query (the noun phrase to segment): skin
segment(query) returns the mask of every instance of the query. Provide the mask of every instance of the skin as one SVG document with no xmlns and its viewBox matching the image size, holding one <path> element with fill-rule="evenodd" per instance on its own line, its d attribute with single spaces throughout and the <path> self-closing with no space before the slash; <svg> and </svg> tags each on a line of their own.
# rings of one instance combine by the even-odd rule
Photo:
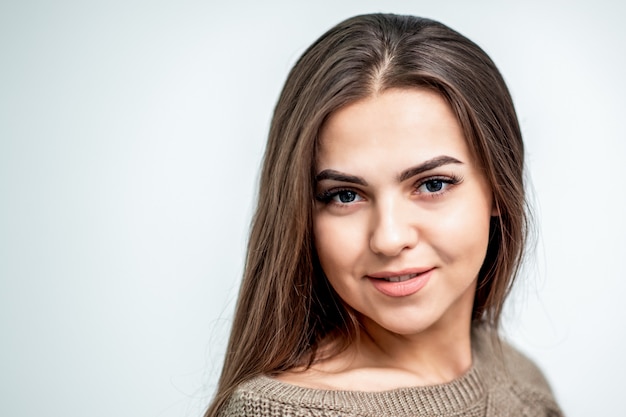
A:
<svg viewBox="0 0 626 417">
<path fill-rule="evenodd" d="M 423 89 L 392 89 L 351 104 L 333 113 L 322 128 L 316 168 L 317 177 L 316 192 L 318 196 L 313 215 L 315 244 L 322 267 L 332 286 L 345 303 L 356 312 L 362 324 L 362 333 L 355 343 L 341 354 L 324 360 L 305 371 L 284 373 L 279 379 L 302 386 L 315 388 L 375 391 L 448 382 L 463 375 L 471 366 L 471 315 L 477 275 L 484 260 L 488 243 L 490 217 L 496 215 L 491 190 L 484 175 L 474 161 L 458 122 L 446 101 L 437 93 Z M 384 278 L 410 274 L 417 275 L 404 283 L 379 285 Z"/>
</svg>

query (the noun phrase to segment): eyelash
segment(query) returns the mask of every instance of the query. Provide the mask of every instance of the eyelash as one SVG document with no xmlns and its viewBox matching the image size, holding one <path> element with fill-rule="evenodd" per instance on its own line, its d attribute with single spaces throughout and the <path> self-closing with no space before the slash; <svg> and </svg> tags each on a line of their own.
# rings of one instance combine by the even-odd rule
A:
<svg viewBox="0 0 626 417">
<path fill-rule="evenodd" d="M 336 197 L 343 193 L 351 192 L 359 196 L 358 192 L 348 188 L 340 188 L 338 189 L 334 189 L 322 191 L 322 192 L 315 196 L 315 199 L 325 204 L 330 204 L 334 203 L 340 205 L 346 205 L 351 203 L 332 202 L 332 200 Z"/>
<path fill-rule="evenodd" d="M 449 176 L 434 176 L 419 180 L 415 183 L 414 188 L 418 194 L 420 194 L 428 198 L 436 198 L 440 197 L 449 191 L 449 187 L 459 184 L 463 179 L 455 175 L 451 175 Z M 350 188 L 334 188 L 336 189 L 325 190 L 316 195 L 315 199 L 325 204 L 334 204 L 340 206 L 350 205 L 352 202 L 345 203 L 333 201 L 334 198 L 344 193 L 353 193 L 357 196 L 360 196 L 360 192 Z M 418 191 L 421 187 L 434 182 L 440 182 L 446 185 L 444 187 L 442 191 L 427 192 L 423 193 Z"/>
<path fill-rule="evenodd" d="M 448 187 L 456 185 L 461 182 L 461 178 L 454 175 L 444 177 L 446 176 L 439 176 L 429 177 L 423 180 L 419 180 L 415 189 L 417 190 L 422 187 L 428 184 L 437 181 L 447 185 L 445 187 L 442 191 L 430 192 L 424 194 L 430 198 L 436 198 L 448 192 Z"/>
</svg>

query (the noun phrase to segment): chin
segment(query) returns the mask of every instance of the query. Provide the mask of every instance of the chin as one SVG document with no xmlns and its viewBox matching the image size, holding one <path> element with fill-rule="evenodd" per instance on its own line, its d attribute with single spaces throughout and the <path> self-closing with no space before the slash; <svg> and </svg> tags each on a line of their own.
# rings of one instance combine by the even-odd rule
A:
<svg viewBox="0 0 626 417">
<path fill-rule="evenodd" d="M 368 333 L 369 332 L 377 332 L 382 331 L 403 336 L 417 336 L 434 328 L 436 324 L 436 320 L 429 320 L 421 314 L 420 317 L 409 318 L 404 315 L 400 316 L 388 317 L 374 319 L 360 315 L 359 319 Z"/>
</svg>

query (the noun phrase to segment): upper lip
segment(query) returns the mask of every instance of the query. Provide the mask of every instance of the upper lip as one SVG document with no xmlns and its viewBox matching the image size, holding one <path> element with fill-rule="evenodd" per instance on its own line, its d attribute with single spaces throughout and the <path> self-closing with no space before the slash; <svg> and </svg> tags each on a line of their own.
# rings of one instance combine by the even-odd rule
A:
<svg viewBox="0 0 626 417">
<path fill-rule="evenodd" d="M 370 278 L 381 279 L 402 276 L 406 275 L 419 274 L 429 271 L 435 267 L 422 267 L 420 268 L 411 268 L 395 271 L 383 271 L 372 273 L 366 276 Z"/>
</svg>

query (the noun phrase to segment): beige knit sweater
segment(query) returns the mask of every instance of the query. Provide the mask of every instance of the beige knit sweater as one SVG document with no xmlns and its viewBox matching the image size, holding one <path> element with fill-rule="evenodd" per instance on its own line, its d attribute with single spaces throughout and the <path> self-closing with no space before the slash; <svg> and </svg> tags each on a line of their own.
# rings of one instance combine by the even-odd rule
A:
<svg viewBox="0 0 626 417">
<path fill-rule="evenodd" d="M 563 416 L 542 373 L 530 360 L 505 343 L 501 343 L 501 348 L 493 345 L 491 336 L 484 330 L 474 330 L 472 339 L 473 357 L 473 367 L 464 375 L 449 383 L 431 386 L 404 388 L 380 392 L 341 391 L 304 388 L 275 380 L 266 376 L 259 376 L 240 385 L 224 408 L 220 415 L 224 417 L 245 416 L 326 416 L 330 417 L 367 416 L 458 416 L 484 417 L 523 416 L 529 417 Z"/>
</svg>

